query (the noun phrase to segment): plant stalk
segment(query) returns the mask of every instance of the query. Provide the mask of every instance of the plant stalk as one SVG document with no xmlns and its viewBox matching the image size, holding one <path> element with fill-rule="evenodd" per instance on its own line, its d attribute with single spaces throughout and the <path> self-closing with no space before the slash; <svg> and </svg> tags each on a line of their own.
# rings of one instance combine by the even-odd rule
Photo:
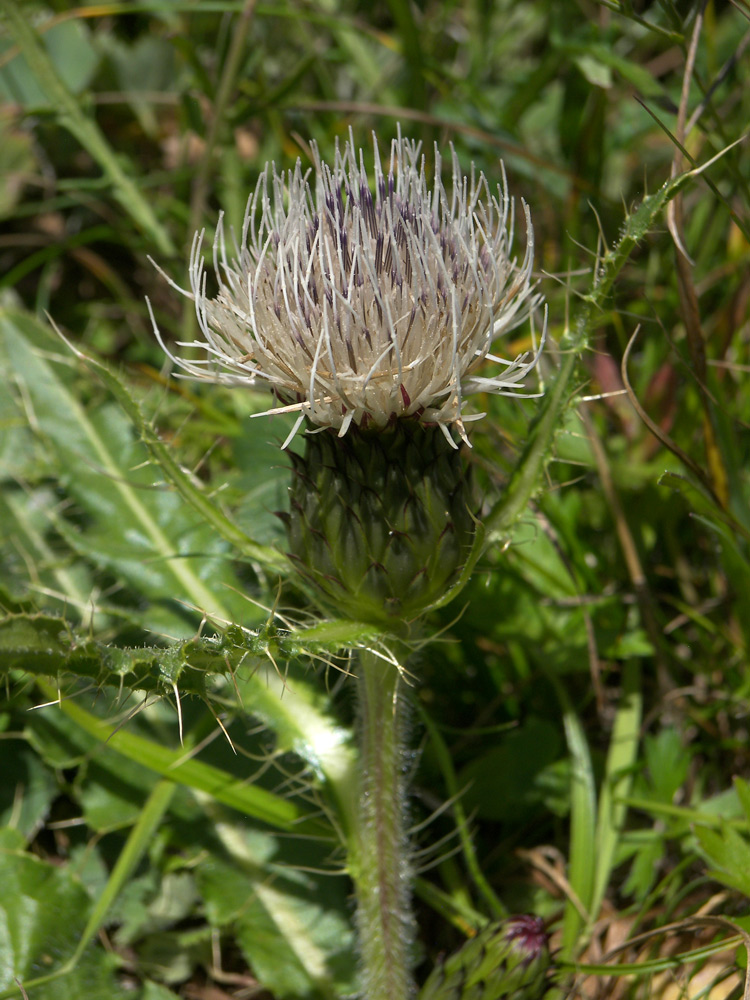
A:
<svg viewBox="0 0 750 1000">
<path fill-rule="evenodd" d="M 410 871 L 405 830 L 404 749 L 403 745 L 404 697 L 398 667 L 368 651 L 361 651 L 358 674 L 360 767 L 359 802 L 350 869 L 355 886 L 357 902 L 357 923 L 365 1000 L 406 1000 L 414 994 L 411 959 L 414 925 L 410 902 Z"/>
</svg>

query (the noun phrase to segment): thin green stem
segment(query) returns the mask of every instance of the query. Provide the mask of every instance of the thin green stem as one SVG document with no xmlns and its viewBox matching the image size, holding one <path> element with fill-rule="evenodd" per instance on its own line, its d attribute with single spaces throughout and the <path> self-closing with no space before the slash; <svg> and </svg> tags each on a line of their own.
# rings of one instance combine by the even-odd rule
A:
<svg viewBox="0 0 750 1000">
<path fill-rule="evenodd" d="M 410 876 L 404 825 L 404 755 L 402 741 L 404 697 L 397 667 L 368 651 L 360 653 L 358 676 L 360 761 L 361 765 L 357 829 L 354 833 L 350 864 L 357 900 L 357 920 L 363 976 L 363 995 L 369 1000 L 407 1000 L 414 992 L 411 965 L 413 926 L 410 904 Z"/>
</svg>

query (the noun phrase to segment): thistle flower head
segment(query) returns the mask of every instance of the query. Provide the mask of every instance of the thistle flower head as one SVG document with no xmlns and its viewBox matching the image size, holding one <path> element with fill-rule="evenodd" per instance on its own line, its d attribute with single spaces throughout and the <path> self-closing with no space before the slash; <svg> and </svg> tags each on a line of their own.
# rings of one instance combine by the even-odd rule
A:
<svg viewBox="0 0 750 1000">
<path fill-rule="evenodd" d="M 550 964 L 549 941 L 542 920 L 530 915 L 517 915 L 488 926 L 459 950 L 445 959 L 431 973 L 420 992 L 418 1000 L 536 1000 L 543 995 L 546 976 Z"/>
<path fill-rule="evenodd" d="M 464 176 L 452 149 L 450 187 L 443 184 L 441 157 L 435 147 L 434 181 L 428 181 L 420 145 L 397 136 L 384 164 L 375 139 L 372 175 L 351 135 L 342 148 L 337 145 L 333 167 L 321 160 L 316 144 L 312 145 L 314 171 L 304 171 L 300 162 L 286 174 L 267 164 L 248 203 L 239 243 L 232 232 L 232 256 L 220 218 L 212 253 L 219 293 L 209 297 L 202 249 L 203 233 L 195 236 L 190 259 L 190 282 L 202 338 L 182 347 L 199 347 L 206 355 L 197 361 L 170 355 L 190 376 L 233 385 L 268 385 L 280 403 L 266 413 L 295 412 L 299 418 L 288 441 L 306 417 L 314 426 L 335 428 L 341 436 L 354 424 L 364 429 L 385 426 L 396 418 L 411 417 L 439 426 L 453 444 L 448 427 L 454 424 L 465 441 L 464 397 L 473 392 L 515 394 L 538 361 L 539 350 L 507 361 L 490 353 L 495 340 L 527 319 L 540 300 L 532 280 L 533 234 L 528 207 L 522 202 L 527 244 L 521 262 L 513 256 L 514 212 L 504 176 L 494 195 L 483 173 Z M 493 374 L 476 373 L 485 360 L 495 366 Z"/>
</svg>

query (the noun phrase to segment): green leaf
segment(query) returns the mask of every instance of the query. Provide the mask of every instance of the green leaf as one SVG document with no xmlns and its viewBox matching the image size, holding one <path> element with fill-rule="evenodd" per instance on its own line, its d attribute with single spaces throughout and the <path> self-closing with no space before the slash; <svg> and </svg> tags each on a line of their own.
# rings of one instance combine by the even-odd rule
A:
<svg viewBox="0 0 750 1000">
<path fill-rule="evenodd" d="M 149 980 L 144 986 L 142 993 L 138 1000 L 180 1000 L 179 996 L 163 985 Z"/>
<path fill-rule="evenodd" d="M 694 827 L 694 834 L 705 855 L 716 867 L 709 870 L 708 874 L 718 881 L 743 893 L 746 897 L 750 898 L 750 844 L 740 833 L 722 821 L 719 831 L 700 826 Z"/>
<path fill-rule="evenodd" d="M 149 980 L 143 988 L 143 992 L 137 1000 L 180 1000 L 177 994 L 168 989 L 160 983 L 155 983 Z"/>
<path fill-rule="evenodd" d="M 176 687 L 180 693 L 206 698 L 209 681 L 217 677 L 233 676 L 238 667 L 252 668 L 246 680 L 250 694 L 255 686 L 255 670 L 273 660 L 289 661 L 299 658 L 317 657 L 324 660 L 340 651 L 343 644 L 353 646 L 380 634 L 370 626 L 352 622 L 324 622 L 306 629 L 282 632 L 271 627 L 254 631 L 234 625 L 216 636 L 198 637 L 166 647 L 121 648 L 103 643 L 76 633 L 63 618 L 46 614 L 15 613 L 0 619 L 0 677 L 18 669 L 43 677 L 70 674 L 82 680 L 93 681 L 99 686 L 112 685 L 124 690 L 173 695 Z M 322 705 L 322 696 L 311 690 L 304 695 L 311 704 Z M 262 701 L 273 718 L 273 708 L 263 696 Z M 280 720 L 287 717 L 286 710 L 276 712 Z M 284 690 L 277 691 L 274 684 L 274 699 Z"/>
<path fill-rule="evenodd" d="M 568 44 L 562 45 L 566 52 L 575 53 L 574 60 L 588 81 L 596 86 L 612 86 L 612 70 L 618 73 L 636 88 L 643 96 L 651 98 L 664 98 L 664 88 L 648 69 L 617 54 L 610 45 L 588 42 L 584 44 Z"/>
<path fill-rule="evenodd" d="M 0 784 L 0 826 L 11 826 L 22 834 L 26 841 L 30 840 L 44 822 L 53 799 L 58 792 L 58 784 L 54 776 L 23 739 L 8 739 L 9 733 L 2 741 L 2 780 Z"/>
<path fill-rule="evenodd" d="M 466 788 L 463 798 L 463 805 L 467 812 L 500 822 L 513 823 L 527 821 L 537 813 L 544 802 L 546 792 L 541 777 L 559 756 L 562 748 L 558 727 L 549 722 L 531 717 L 521 727 L 508 733 L 501 744 L 471 762 L 458 776 L 458 788 Z"/>
<path fill-rule="evenodd" d="M 153 104 L 153 94 L 168 91 L 172 88 L 176 74 L 175 63 L 175 47 L 165 39 L 151 34 L 142 35 L 131 44 L 126 43 L 113 34 L 102 33 L 97 40 L 100 49 L 109 59 L 115 70 L 120 88 L 136 114 L 145 133 L 154 137 L 158 132 L 158 123 Z"/>
<path fill-rule="evenodd" d="M 44 49 L 62 84 L 74 95 L 84 90 L 90 82 L 100 60 L 91 42 L 89 28 L 82 20 L 69 20 L 54 25 L 42 35 Z M 50 111 L 53 107 L 45 90 L 23 54 L 18 54 L 0 72 L 0 97 L 12 104 L 19 104 L 27 109 Z M 9 40 L 5 39 L 1 49 L 5 52 L 10 46 Z"/>
<path fill-rule="evenodd" d="M 750 825 L 750 785 L 739 776 L 735 776 L 733 780 L 734 787 L 748 823 Z"/>
<path fill-rule="evenodd" d="M 194 790 L 204 792 L 217 801 L 279 829 L 327 837 L 331 835 L 330 827 L 324 822 L 306 813 L 295 803 L 255 785 L 249 784 L 234 775 L 196 759 L 187 759 L 184 749 L 171 750 L 154 741 L 123 729 L 115 730 L 110 722 L 96 717 L 70 700 L 63 700 L 59 708 L 51 706 L 35 725 L 43 725 L 54 732 L 59 726 L 59 710 L 95 743 L 85 743 L 86 748 L 98 744 L 110 751 L 115 751 L 172 781 Z M 38 680 L 39 686 L 52 701 L 57 700 L 57 689 L 53 686 Z M 61 744 L 70 747 L 70 738 L 61 732 Z M 70 748 L 73 761 L 80 752 L 76 746 Z"/>
<path fill-rule="evenodd" d="M 96 684 L 174 696 L 176 691 L 206 699 L 210 677 L 231 675 L 245 706 L 275 731 L 279 750 L 296 752 L 325 783 L 343 811 L 340 820 L 346 830 L 350 821 L 356 764 L 349 731 L 329 715 L 326 695 L 300 677 L 282 676 L 266 664 L 313 656 L 330 663 L 330 653 L 339 649 L 343 638 L 352 643 L 373 636 L 375 629 L 360 624 L 331 622 L 284 634 L 272 629 L 267 635 L 232 626 L 224 636 L 189 640 L 168 648 L 120 649 L 77 636 L 63 620 L 52 616 L 19 614 L 0 619 L 0 677 L 20 668 L 41 677 L 69 674 Z M 79 718 L 87 732 L 95 732 L 99 739 L 108 739 L 97 720 L 68 702 L 63 702 L 63 711 Z M 123 752 L 139 761 L 138 738 L 120 731 L 111 739 L 123 742 Z M 161 774 L 172 766 L 157 752 L 158 763 L 149 752 L 142 762 Z M 193 787 L 209 790 L 225 783 L 204 776 Z M 222 801 L 236 805 L 234 793 L 224 789 Z M 56 700 L 56 688 L 43 684 L 51 700 Z M 251 788 L 245 805 L 253 815 Z M 275 814 L 275 819 L 263 818 L 275 824 L 281 817 Z M 190 770 L 197 761 L 185 765 Z"/>
<path fill-rule="evenodd" d="M 4 887 L 0 899 L 0 998 L 21 996 L 16 980 L 28 987 L 33 1000 L 80 1000 L 84 997 L 106 997 L 112 1000 L 125 1000 L 128 994 L 115 981 L 113 957 L 97 946 L 84 950 L 74 967 L 70 967 L 70 960 L 76 950 L 90 910 L 89 899 L 84 889 L 67 868 L 51 864 L 21 851 L 5 830 L 0 838 L 0 883 Z"/>
<path fill-rule="evenodd" d="M 89 515 L 90 523 L 77 531 L 69 527 L 65 536 L 92 560 L 126 578 L 137 591 L 162 603 L 167 595 L 173 609 L 173 628 L 186 632 L 194 627 L 183 623 L 189 607 L 195 607 L 194 619 L 203 611 L 224 620 L 253 618 L 252 608 L 241 598 L 242 586 L 230 568 L 226 544 L 218 542 L 209 525 L 182 502 L 178 494 L 165 488 L 160 476 L 148 462 L 148 452 L 135 440 L 127 419 L 110 403 L 87 411 L 76 396 L 72 382 L 76 374 L 69 357 L 57 355 L 58 341 L 37 321 L 23 313 L 0 312 L 0 335 L 30 411 L 29 417 L 57 458 L 61 482 Z"/>
<path fill-rule="evenodd" d="M 559 680 L 552 674 L 547 674 L 555 687 L 561 705 L 568 749 L 571 761 L 571 820 L 568 876 L 571 888 L 580 904 L 576 906 L 569 899 L 565 908 L 563 930 L 563 953 L 567 959 L 580 939 L 580 931 L 593 915 L 590 908 L 595 896 L 597 871 L 592 863 L 597 847 L 597 796 L 590 749 L 583 726 L 571 703 L 569 695 Z M 582 904 L 584 913 L 579 909 Z"/>
<path fill-rule="evenodd" d="M 659 801 L 672 803 L 676 793 L 682 786 L 688 775 L 691 763 L 691 754 L 686 750 L 683 738 L 675 728 L 661 730 L 656 736 L 647 736 L 644 743 L 644 755 L 650 781 L 650 787 L 655 798 Z"/>
<path fill-rule="evenodd" d="M 588 82 L 594 86 L 606 89 L 612 87 L 612 77 L 611 68 L 588 52 L 585 52 L 574 57 L 574 61 L 580 71 Z"/>
<path fill-rule="evenodd" d="M 343 886 L 323 884 L 307 875 L 277 868 L 271 873 L 263 863 L 265 854 L 272 848 L 257 838 L 243 842 L 224 833 L 225 839 L 232 850 L 234 865 L 212 857 L 197 870 L 197 878 L 210 923 L 218 927 L 231 925 L 253 973 L 268 990 L 283 998 L 337 998 L 355 991 L 354 974 L 356 966 L 352 931 L 347 918 Z"/>
<path fill-rule="evenodd" d="M 36 167 L 32 137 L 26 132 L 14 127 L 7 120 L 0 123 L 0 219 L 7 218 L 20 200 L 25 180 L 32 174 Z M 0 93 L 3 86 L 2 77 L 0 73 Z M 4 449 L 0 445 L 0 461 Z M 3 408 L 0 403 L 0 415 Z"/>
<path fill-rule="evenodd" d="M 51 528 L 57 517 L 59 498 L 47 485 L 35 489 L 10 486 L 0 493 L 0 560 L 3 566 L 4 586 L 20 601 L 37 600 L 41 590 L 49 601 L 57 603 L 69 612 L 73 609 L 83 618 L 88 618 L 91 624 L 102 625 L 103 615 L 91 608 L 91 595 L 94 588 L 90 567 L 67 552 L 61 552 L 54 545 Z"/>
<path fill-rule="evenodd" d="M 195 639 L 167 648 L 144 648 L 122 649 L 77 636 L 63 619 L 47 615 L 16 614 L 0 620 L 0 676 L 18 668 L 37 676 L 56 676 L 67 673 L 83 680 L 94 681 L 98 686 L 111 685 L 120 686 L 125 690 L 136 690 L 159 694 L 174 693 L 175 685 L 184 694 L 192 694 L 205 698 L 210 675 L 226 676 L 232 669 L 227 657 L 233 654 L 231 644 L 225 648 L 223 640 Z M 235 648 L 234 661 L 250 655 L 250 649 Z"/>
<path fill-rule="evenodd" d="M 624 800 L 630 792 L 633 780 L 633 770 L 637 757 L 643 708 L 643 697 L 641 687 L 641 669 L 639 663 L 629 662 L 623 671 L 622 694 L 612 729 L 606 763 L 606 771 L 599 798 L 596 835 L 595 871 L 596 875 L 590 910 L 592 920 L 596 920 L 608 886 L 618 849 L 621 843 L 627 810 Z"/>
<path fill-rule="evenodd" d="M 127 415 L 138 435 L 148 449 L 157 465 L 179 493 L 207 523 L 212 525 L 241 554 L 275 572 L 289 574 L 290 565 L 282 553 L 269 546 L 260 545 L 236 525 L 195 483 L 182 469 L 154 430 L 145 420 L 140 408 L 122 382 L 109 368 L 93 358 L 76 353 L 77 357 L 102 380 Z"/>
</svg>

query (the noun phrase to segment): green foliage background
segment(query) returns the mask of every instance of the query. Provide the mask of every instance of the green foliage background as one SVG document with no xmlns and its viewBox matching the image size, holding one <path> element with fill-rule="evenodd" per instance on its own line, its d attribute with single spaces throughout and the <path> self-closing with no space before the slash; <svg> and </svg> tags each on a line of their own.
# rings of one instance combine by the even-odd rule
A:
<svg viewBox="0 0 750 1000">
<path fill-rule="evenodd" d="M 144 303 L 147 295 L 168 340 L 187 339 L 196 320 L 147 257 L 184 285 L 192 233 L 206 226 L 209 244 L 220 210 L 236 226 L 264 161 L 290 167 L 315 138 L 325 156 L 349 127 L 365 147 L 374 129 L 384 147 L 398 127 L 430 147 L 454 142 L 461 161 L 499 180 L 502 156 L 512 192 L 531 206 L 552 339 L 559 344 L 584 316 L 591 335 L 536 498 L 485 554 L 461 600 L 433 616 L 441 639 L 413 656 L 412 799 L 423 979 L 441 952 L 455 950 L 472 930 L 508 912 L 536 912 L 548 921 L 556 951 L 554 997 L 742 997 L 750 870 L 748 767 L 749 515 L 750 151 L 742 139 L 750 119 L 750 9 L 746 2 L 516 0 L 247 3 L 205 0 L 43 6 L 2 0 L 0 30 L 0 481 L 0 669 L 4 683 L 0 722 L 0 996 L 21 996 L 18 985 L 61 972 L 27 991 L 30 999 L 199 996 L 342 997 L 357 990 L 349 891 L 339 844 L 353 762 L 347 650 L 382 642 L 372 629 L 316 620 L 283 555 L 288 462 L 277 448 L 289 430 L 284 418 L 255 420 L 263 395 L 171 381 Z M 530 434 L 539 402 L 486 398 L 470 456 L 489 510 L 503 493 Z M 606 300 L 587 298 L 607 248 L 624 264 L 623 223 L 670 178 L 722 154 L 635 232 L 639 239 Z M 551 345 L 542 379 L 551 386 L 563 355 Z M 681 101 L 691 124 L 678 145 Z M 504 353 L 529 346 L 522 330 Z M 647 934 L 611 957 L 607 949 Z"/>
</svg>

